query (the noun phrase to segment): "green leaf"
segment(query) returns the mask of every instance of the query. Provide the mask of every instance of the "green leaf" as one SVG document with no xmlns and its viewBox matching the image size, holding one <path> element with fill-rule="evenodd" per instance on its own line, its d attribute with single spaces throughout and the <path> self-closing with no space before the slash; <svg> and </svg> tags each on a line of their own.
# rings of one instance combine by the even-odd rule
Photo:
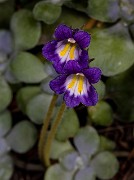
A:
<svg viewBox="0 0 134 180">
<path fill-rule="evenodd" d="M 127 122 L 134 121 L 134 86 L 133 80 L 134 72 L 134 66 L 125 72 L 119 75 L 109 78 L 106 84 L 108 95 L 112 99 L 113 99 L 117 106 L 117 110 L 119 119 L 122 121 Z"/>
<path fill-rule="evenodd" d="M 43 94 L 37 94 L 39 95 L 35 96 L 31 99 L 29 101 L 27 104 L 26 109 L 26 113 L 31 120 L 32 121 L 37 124 L 42 124 L 45 116 L 48 110 L 48 108 L 52 98 L 52 95 L 50 95 L 42 93 Z"/>
<path fill-rule="evenodd" d="M 53 78 L 49 76 L 46 78 L 45 78 L 41 84 L 42 89 L 44 92 L 52 95 L 53 93 L 53 92 L 50 87 L 49 84 L 50 82 Z"/>
<path fill-rule="evenodd" d="M 61 13 L 61 6 L 60 6 L 56 4 L 51 3 L 49 2 L 42 1 L 38 2 L 35 6 L 33 10 L 33 12 L 35 19 L 40 20 L 38 21 L 42 21 L 47 24 L 53 24 L 59 17 Z"/>
<path fill-rule="evenodd" d="M 5 154 L 4 156 L 0 156 L 0 179 L 3 180 L 9 180 L 11 177 L 14 169 L 13 168 L 13 162 L 10 156 L 9 156 Z"/>
<path fill-rule="evenodd" d="M 17 93 L 16 100 L 17 98 L 17 103 L 20 109 L 25 113 L 26 113 L 26 106 L 30 99 L 31 99 L 38 94 L 41 93 L 41 90 L 39 86 L 28 86 L 21 88 Z"/>
<path fill-rule="evenodd" d="M 59 164 L 55 164 L 55 165 L 49 167 L 47 171 L 46 172 L 44 179 L 45 180 L 64 180 L 62 179 L 67 180 L 73 180 L 73 176 L 74 172 L 70 171 L 65 171 Z"/>
<path fill-rule="evenodd" d="M 99 101 L 101 102 L 98 102 L 96 106 L 94 106 L 88 107 L 88 111 L 89 115 L 91 118 L 92 122 L 98 125 L 104 126 L 108 126 L 112 124 L 113 120 L 113 113 L 112 109 L 110 105 L 104 101 Z"/>
<path fill-rule="evenodd" d="M 79 128 L 79 123 L 78 118 L 74 110 L 72 109 L 67 110 L 65 111 L 61 122 L 58 128 L 56 135 L 56 139 L 60 141 L 64 141 L 71 137 L 74 137 L 77 132 L 78 132 Z"/>
<path fill-rule="evenodd" d="M 96 180 L 95 174 L 92 168 L 90 168 L 86 167 L 86 168 L 79 170 L 76 174 L 74 178 L 74 180 Z"/>
<path fill-rule="evenodd" d="M 88 7 L 87 9 L 88 15 L 95 19 L 105 22 L 115 22 L 120 16 L 120 11 L 119 7 L 118 2 L 117 0 L 98 0 L 100 1 L 94 0 L 88 0 Z"/>
<path fill-rule="evenodd" d="M 37 83 L 43 80 L 47 75 L 44 70 L 44 68 L 43 64 L 37 57 L 30 53 L 26 52 L 19 52 L 15 58 L 12 62 L 11 65 L 11 69 L 16 78 L 21 81 L 27 83 Z"/>
<path fill-rule="evenodd" d="M 7 153 L 10 149 L 10 148 L 5 139 L 0 137 L 0 156 L 2 156 Z"/>
<path fill-rule="evenodd" d="M 92 127 L 87 126 L 85 127 L 80 129 L 74 138 L 74 143 L 76 147 L 80 153 L 81 154 L 86 154 L 88 157 L 89 158 L 94 154 L 96 153 L 99 147 L 100 140 L 99 135 L 98 135 L 96 130 Z"/>
<path fill-rule="evenodd" d="M 105 95 L 106 88 L 104 83 L 101 81 L 99 81 L 99 82 L 93 85 L 97 91 L 99 98 L 99 100 L 103 99 Z"/>
<path fill-rule="evenodd" d="M 88 20 L 89 19 L 86 15 L 82 14 L 79 14 L 81 13 L 74 10 L 67 8 L 63 8 L 60 18 L 58 20 L 58 24 L 63 23 L 69 26 L 72 26 L 74 28 L 79 28 L 85 24 Z"/>
<path fill-rule="evenodd" d="M 11 29 L 13 32 L 15 39 L 15 48 L 18 49 L 24 50 L 25 49 L 30 49 L 34 47 L 38 42 L 41 34 L 41 24 L 34 19 L 31 11 L 23 9 L 14 13 L 14 14 L 11 20 Z"/>
<path fill-rule="evenodd" d="M 65 167 L 65 169 L 70 171 L 75 169 L 76 167 L 77 162 L 76 162 L 79 157 L 78 151 L 77 153 L 75 150 L 68 150 L 70 151 L 66 151 L 62 153 L 59 159 L 61 166 L 63 166 L 64 169 Z"/>
<path fill-rule="evenodd" d="M 0 76 L 0 111 L 3 111 L 10 103 L 12 99 L 12 93 L 10 88 L 6 81 L 5 81 L 3 77 Z"/>
<path fill-rule="evenodd" d="M 103 179 L 105 180 L 110 179 L 116 174 L 119 168 L 119 164 L 115 156 L 111 153 L 107 151 L 103 151 L 105 152 L 102 152 L 96 155 L 93 159 L 90 164 L 91 168 L 93 168 L 98 178 Z"/>
<path fill-rule="evenodd" d="M 54 159 L 58 159 L 62 154 L 63 153 L 69 150 L 73 150 L 73 148 L 69 141 L 62 142 L 58 141 L 56 140 L 57 139 L 53 140 L 51 149 L 50 158 Z"/>
<path fill-rule="evenodd" d="M 10 112 L 7 110 L 6 110 L 0 113 L 0 137 L 2 137 L 7 134 L 7 133 L 11 128 L 12 124 L 12 120 Z"/>
<path fill-rule="evenodd" d="M 99 151 L 109 150 L 113 150 L 116 146 L 115 142 L 109 139 L 104 136 L 100 136 L 100 144 Z"/>
<path fill-rule="evenodd" d="M 89 50 L 90 57 L 95 57 L 96 60 L 95 60 L 89 65 L 99 67 L 102 71 L 103 75 L 108 76 L 112 76 L 120 73 L 126 70 L 133 65 L 134 61 L 134 46 L 130 38 L 128 31 L 128 29 L 120 23 L 119 23 L 109 28 L 101 30 L 95 31 L 92 32 L 92 41 Z"/>
<path fill-rule="evenodd" d="M 35 143 L 37 139 L 37 131 L 33 124 L 31 122 L 24 120 L 15 125 L 11 131 L 7 136 L 6 139 L 11 148 L 16 152 L 21 153 L 25 153 L 30 149 L 32 148 Z"/>
</svg>

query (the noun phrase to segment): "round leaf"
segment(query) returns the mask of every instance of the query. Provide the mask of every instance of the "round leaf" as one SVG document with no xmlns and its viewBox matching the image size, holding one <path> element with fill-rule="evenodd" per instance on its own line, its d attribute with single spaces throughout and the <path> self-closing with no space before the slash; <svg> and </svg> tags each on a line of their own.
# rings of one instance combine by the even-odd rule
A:
<svg viewBox="0 0 134 180">
<path fill-rule="evenodd" d="M 104 136 L 100 136 L 100 144 L 99 151 L 109 150 L 113 150 L 115 147 L 116 146 L 115 142 L 109 139 Z"/>
<path fill-rule="evenodd" d="M 27 52 L 20 52 L 12 62 L 11 65 L 11 69 L 16 78 L 21 81 L 27 83 L 37 83 L 43 80 L 47 75 L 45 73 L 43 65 L 37 57 Z"/>
<path fill-rule="evenodd" d="M 7 153 L 10 149 L 10 148 L 7 143 L 5 139 L 4 138 L 0 138 L 0 156 L 2 156 L 2 155 Z"/>
<path fill-rule="evenodd" d="M 23 9 L 14 13 L 14 14 L 11 20 L 11 29 L 13 32 L 15 39 L 15 45 L 16 49 L 30 49 L 34 47 L 38 42 L 41 34 L 41 27 L 40 23 L 36 21 L 33 17 L 32 12 L 28 10 Z"/>
<path fill-rule="evenodd" d="M 98 102 L 96 106 L 88 107 L 89 116 L 91 117 L 92 122 L 93 122 L 98 125 L 104 126 L 108 126 L 112 124 L 113 120 L 113 113 L 112 109 L 110 105 L 104 101 L 99 101 L 101 102 Z"/>
<path fill-rule="evenodd" d="M 35 143 L 37 139 L 37 131 L 33 124 L 28 121 L 24 121 L 26 120 L 22 121 L 15 125 L 11 131 L 6 138 L 7 141 L 11 148 L 16 152 L 20 153 L 24 153 L 28 151 L 28 150 L 32 148 Z"/>
<path fill-rule="evenodd" d="M 7 155 L 3 155 L 5 156 L 0 156 L 0 179 L 3 180 L 9 180 L 11 178 L 13 171 L 13 164 L 12 159 Z"/>
<path fill-rule="evenodd" d="M 31 120 L 32 121 L 35 123 L 40 124 L 42 124 L 45 116 L 47 112 L 50 102 L 51 102 L 52 96 L 47 94 L 41 93 L 43 94 L 40 94 L 36 96 L 29 100 L 29 101 L 26 107 L 26 112 L 28 116 Z"/>
<path fill-rule="evenodd" d="M 97 91 L 99 98 L 99 100 L 103 99 L 105 95 L 106 88 L 104 83 L 101 81 L 99 81 L 99 82 L 93 85 Z"/>
<path fill-rule="evenodd" d="M 51 3 L 43 1 L 39 1 L 41 2 L 38 2 L 35 6 L 33 10 L 34 17 L 38 20 L 42 21 L 47 24 L 53 24 L 59 17 L 61 13 L 61 7 L 58 5 Z"/>
<path fill-rule="evenodd" d="M 41 93 L 41 90 L 39 86 L 26 86 L 28 87 L 24 87 L 20 89 L 17 93 L 17 97 L 15 98 L 17 98 L 17 102 L 20 109 L 24 112 L 26 112 L 26 106 L 29 100 L 31 99 L 38 94 Z"/>
<path fill-rule="evenodd" d="M 74 28 L 78 28 L 80 27 L 88 21 L 88 17 L 86 15 L 82 14 L 81 14 L 78 12 L 74 10 L 72 10 L 68 8 L 63 8 L 60 18 L 58 19 L 58 23 L 62 23 L 61 22 L 69 26 L 72 26 Z"/>
<path fill-rule="evenodd" d="M 8 106 L 11 101 L 12 97 L 12 93 L 10 87 L 9 86 L 4 79 L 4 77 L 3 79 L 0 75 L 0 111 L 2 111 Z"/>
<path fill-rule="evenodd" d="M 120 13 L 119 4 L 118 6 L 118 1 L 116 0 L 98 0 L 100 1 L 94 0 L 88 0 L 88 12 L 89 16 L 90 16 L 95 19 L 105 22 L 115 22 L 119 17 Z"/>
<path fill-rule="evenodd" d="M 73 148 L 69 141 L 62 142 L 58 141 L 55 139 L 54 141 L 53 139 L 51 150 L 50 157 L 53 159 L 58 159 L 62 154 L 63 153 L 69 150 L 73 150 Z"/>
<path fill-rule="evenodd" d="M 72 150 L 68 150 L 70 151 L 66 151 L 62 153 L 59 159 L 60 161 L 60 163 L 65 169 L 70 171 L 75 169 L 76 165 L 77 158 L 79 158 L 79 155 L 76 151 Z"/>
<path fill-rule="evenodd" d="M 63 116 L 62 121 L 59 126 L 56 134 L 56 139 L 60 141 L 64 141 L 66 140 L 70 137 L 74 137 L 77 132 L 79 129 L 79 123 L 78 118 L 74 110 L 72 109 L 67 110 L 65 111 Z M 72 125 L 73 123 L 73 127 Z"/>
<path fill-rule="evenodd" d="M 47 170 L 45 175 L 44 180 L 64 180 L 62 179 L 67 180 L 73 180 L 73 176 L 74 172 L 70 171 L 66 171 L 58 164 L 56 164 L 48 168 L 48 170 Z"/>
<path fill-rule="evenodd" d="M 81 154 L 85 154 L 90 158 L 91 155 L 95 154 L 98 149 L 100 141 L 99 135 L 98 135 L 96 130 L 92 127 L 86 126 L 88 127 L 81 128 L 78 132 L 76 136 L 74 138 L 74 143 L 80 153 Z"/>
<path fill-rule="evenodd" d="M 95 60 L 89 65 L 99 67 L 102 71 L 103 75 L 108 76 L 112 76 L 120 73 L 126 70 L 133 65 L 134 61 L 134 46 L 130 38 L 128 31 L 128 29 L 120 23 L 119 23 L 109 28 L 92 32 L 92 41 L 89 50 L 90 57 L 95 57 Z"/>
<path fill-rule="evenodd" d="M 7 134 L 8 131 L 10 130 L 12 123 L 11 115 L 9 111 L 6 110 L 0 113 L 0 137 L 1 137 Z"/>
<path fill-rule="evenodd" d="M 110 179 L 117 173 L 119 166 L 119 164 L 115 156 L 111 153 L 107 151 L 103 152 L 102 152 L 96 155 L 91 162 L 90 166 L 94 169 L 95 173 L 96 174 L 98 178 L 103 179 L 105 180 Z"/>
<path fill-rule="evenodd" d="M 92 168 L 87 168 L 89 167 L 82 169 L 77 172 L 75 176 L 74 180 L 96 180 L 95 174 Z"/>
</svg>

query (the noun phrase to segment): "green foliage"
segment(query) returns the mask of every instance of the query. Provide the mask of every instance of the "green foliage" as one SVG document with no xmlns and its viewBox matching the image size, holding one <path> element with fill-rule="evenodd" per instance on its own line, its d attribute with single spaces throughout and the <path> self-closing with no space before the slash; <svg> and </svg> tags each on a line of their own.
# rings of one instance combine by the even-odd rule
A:
<svg viewBox="0 0 134 180">
<path fill-rule="evenodd" d="M 99 98 L 99 100 L 103 99 L 105 95 L 106 88 L 104 83 L 102 82 L 104 81 L 99 81 L 99 82 L 93 85 L 97 91 Z"/>
<path fill-rule="evenodd" d="M 103 179 L 105 180 L 110 179 L 117 173 L 119 166 L 118 162 L 117 160 L 113 154 L 107 151 L 103 151 L 105 152 L 102 152 L 96 155 L 96 157 L 94 157 L 93 161 L 92 159 L 90 166 L 91 164 L 91 166 L 94 170 L 98 178 Z"/>
<path fill-rule="evenodd" d="M 130 67 L 131 67 L 134 62 L 134 46 L 130 38 L 127 28 L 120 23 L 119 23 L 114 26 L 101 30 L 94 30 L 92 33 L 92 41 L 89 50 L 90 57 L 95 57 L 95 61 L 91 62 L 92 67 L 93 66 L 100 67 L 100 68 L 102 71 L 103 75 L 108 76 L 112 76 L 120 73 L 125 71 L 126 70 Z"/>
<path fill-rule="evenodd" d="M 71 180 L 73 176 L 73 172 L 69 172 L 64 170 L 59 164 L 56 164 L 52 166 L 48 169 L 44 178 L 44 180 L 55 180 L 53 179 L 58 180 L 64 180 L 62 179 L 67 180 Z"/>
<path fill-rule="evenodd" d="M 50 180 L 54 178 L 55 176 L 55 179 L 59 179 L 63 178 L 62 175 L 65 179 L 74 180 L 95 180 L 96 178 L 97 177 L 101 179 L 110 179 L 117 173 L 119 166 L 119 164 L 114 154 L 113 153 L 108 151 L 109 150 L 113 150 L 114 146 L 114 144 L 108 139 L 102 136 L 100 138 L 99 136 L 94 128 L 92 127 L 87 126 L 80 129 L 74 138 L 74 144 L 76 147 L 76 149 L 70 149 L 62 151 L 58 155 L 59 160 L 59 164 L 52 165 L 46 172 L 45 176 L 45 180 Z M 53 153 L 57 149 L 53 145 L 52 149 Z M 60 146 L 59 146 L 58 150 L 60 150 Z M 63 146 L 61 146 L 62 148 L 63 150 Z"/>
<path fill-rule="evenodd" d="M 69 150 L 73 150 L 73 148 L 70 142 L 68 141 L 61 142 L 56 140 L 57 139 L 55 139 L 52 144 L 52 146 L 50 156 L 52 159 L 58 159 L 63 152 L 64 154 L 64 152 Z"/>
<path fill-rule="evenodd" d="M 133 81 L 134 71 L 134 67 L 133 65 L 130 69 L 123 73 L 119 75 L 109 78 L 106 84 L 107 84 L 107 90 L 109 95 L 111 99 L 113 99 L 116 104 L 118 108 L 118 115 L 120 120 L 125 122 L 134 121 L 134 102 L 133 104 L 134 98 L 134 85 Z"/>
<path fill-rule="evenodd" d="M 50 103 L 52 98 L 52 95 L 47 95 L 49 94 L 40 93 L 42 94 L 39 94 L 30 99 L 27 104 L 26 109 L 26 113 L 31 120 L 32 121 L 37 124 L 42 124 L 48 109 Z"/>
<path fill-rule="evenodd" d="M 103 22 L 115 22 L 119 17 L 120 13 L 119 9 L 120 10 L 118 5 L 118 1 L 116 0 L 98 0 L 100 1 L 94 0 L 88 0 L 88 6 L 87 11 L 90 17 L 94 18 L 95 19 L 99 20 Z"/>
<path fill-rule="evenodd" d="M 107 126 L 112 124 L 113 120 L 113 112 L 110 105 L 104 101 L 99 101 L 101 102 L 98 102 L 96 106 L 94 106 L 88 107 L 89 117 L 90 117 L 92 122 L 98 125 Z"/>
<path fill-rule="evenodd" d="M 11 64 L 11 68 L 12 72 L 19 81 L 27 83 L 38 83 L 40 82 L 47 76 L 44 70 L 43 64 L 37 57 L 30 53 L 26 52 L 19 52 L 15 58 L 12 62 Z"/>
<path fill-rule="evenodd" d="M 38 21 L 42 21 L 47 24 L 53 24 L 59 17 L 61 13 L 61 6 L 60 6 L 56 4 L 51 3 L 43 1 L 39 1 L 41 2 L 38 2 L 35 6 L 33 10 L 33 12 L 35 19 L 40 20 Z"/>
<path fill-rule="evenodd" d="M 9 86 L 2 76 L 0 76 L 0 113 L 2 111 L 8 106 L 12 99 L 12 92 Z"/>
<path fill-rule="evenodd" d="M 13 163 L 11 157 L 8 155 L 3 155 L 5 156 L 0 156 L 0 179 L 3 180 L 7 180 L 11 178 L 13 171 Z"/>
<path fill-rule="evenodd" d="M 23 9 L 17 12 L 15 12 L 11 20 L 11 29 L 14 35 L 15 47 L 15 48 L 20 50 L 29 49 L 33 48 L 38 42 L 41 34 L 41 26 L 39 22 L 38 22 L 34 19 L 31 11 Z"/>
<path fill-rule="evenodd" d="M 16 101 L 17 99 L 17 103 L 20 109 L 25 113 L 26 113 L 26 106 L 30 99 L 31 99 L 38 94 L 41 93 L 41 90 L 39 86 L 27 86 L 22 88 L 17 92 Z"/>
<path fill-rule="evenodd" d="M 79 124 L 77 116 L 73 109 L 68 109 L 70 110 L 66 110 L 63 116 L 61 124 L 60 124 L 56 134 L 56 139 L 60 141 L 66 141 L 68 138 L 73 137 L 74 137 L 74 136 L 77 132 L 79 129 Z M 73 123 L 73 127 L 72 125 Z"/>
<path fill-rule="evenodd" d="M 99 137 L 96 131 L 93 127 L 88 127 L 88 126 L 84 128 L 82 128 L 80 129 L 74 138 L 74 143 L 80 154 L 86 154 L 90 159 L 90 156 L 94 154 L 96 151 L 97 153 L 97 150 L 99 146 Z M 92 143 L 92 147 L 91 145 Z"/>
<path fill-rule="evenodd" d="M 7 110 L 6 110 L 0 113 L 0 137 L 1 137 L 7 134 L 7 132 L 11 129 L 12 121 L 11 115 L 9 111 Z"/>
<path fill-rule="evenodd" d="M 28 151 L 28 150 L 32 148 L 35 143 L 37 139 L 37 131 L 33 124 L 28 121 L 24 120 L 15 125 L 11 131 L 7 136 L 6 139 L 11 148 L 15 151 L 19 153 L 24 153 Z"/>
</svg>

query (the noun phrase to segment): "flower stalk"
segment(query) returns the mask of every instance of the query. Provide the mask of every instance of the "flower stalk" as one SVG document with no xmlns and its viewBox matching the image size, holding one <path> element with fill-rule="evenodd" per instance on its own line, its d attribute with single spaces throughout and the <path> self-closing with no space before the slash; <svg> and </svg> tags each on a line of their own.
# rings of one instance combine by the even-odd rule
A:
<svg viewBox="0 0 134 180">
<path fill-rule="evenodd" d="M 55 136 L 55 134 L 60 123 L 62 119 L 63 114 L 66 108 L 66 106 L 64 102 L 63 102 L 58 113 L 56 118 L 52 125 L 52 127 L 49 133 L 45 144 L 44 153 L 44 163 L 46 167 L 50 166 L 50 156 L 51 146 Z"/>
<path fill-rule="evenodd" d="M 43 151 L 45 143 L 45 139 L 47 132 L 48 127 L 51 119 L 54 108 L 58 97 L 58 95 L 54 94 L 52 98 L 51 102 L 49 106 L 48 111 L 45 118 L 43 122 L 43 124 L 40 135 L 38 147 L 38 152 L 40 160 L 43 160 Z"/>
</svg>

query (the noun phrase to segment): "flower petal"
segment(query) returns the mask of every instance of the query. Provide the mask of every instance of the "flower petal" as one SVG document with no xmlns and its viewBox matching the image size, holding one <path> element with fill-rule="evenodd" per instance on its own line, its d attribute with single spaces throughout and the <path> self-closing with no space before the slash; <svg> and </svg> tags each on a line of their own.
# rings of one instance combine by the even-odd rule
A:
<svg viewBox="0 0 134 180">
<path fill-rule="evenodd" d="M 77 61 L 71 60 L 67 62 L 64 67 L 64 73 L 70 74 L 74 74 L 82 72 L 81 71 L 81 67 Z"/>
<path fill-rule="evenodd" d="M 87 32 L 80 30 L 75 33 L 73 38 L 75 39 L 78 44 L 79 44 L 80 48 L 84 48 L 88 47 L 90 43 L 91 37 Z"/>
<path fill-rule="evenodd" d="M 57 94 L 61 94 L 65 92 L 65 85 L 64 84 L 67 77 L 67 75 L 61 75 L 57 77 L 51 81 L 50 80 L 50 84 L 49 84 L 51 89 Z"/>
<path fill-rule="evenodd" d="M 54 34 L 57 40 L 64 40 L 70 38 L 72 38 L 73 34 L 72 29 L 69 27 L 63 24 L 59 25 L 56 29 Z"/>
<path fill-rule="evenodd" d="M 101 76 L 102 73 L 100 69 L 96 67 L 92 67 L 94 68 L 89 68 L 84 70 L 83 73 L 91 84 L 92 84 L 96 83 L 100 80 Z"/>
<path fill-rule="evenodd" d="M 82 50 L 80 55 L 79 56 L 78 62 L 82 69 L 83 68 L 88 68 L 89 66 L 89 60 L 88 62 L 89 58 L 88 53 L 86 50 Z"/>
<path fill-rule="evenodd" d="M 57 54 L 55 53 L 56 47 L 58 42 L 56 40 L 52 40 L 54 41 L 51 41 L 44 45 L 43 50 L 42 48 L 42 53 L 44 57 L 48 60 L 54 62 L 52 61 L 57 61 L 59 58 Z"/>
<path fill-rule="evenodd" d="M 66 106 L 72 108 L 78 106 L 80 103 L 80 99 L 77 95 L 75 98 L 74 94 L 72 95 L 71 96 L 69 91 L 65 91 L 67 92 L 65 93 L 63 98 L 65 102 Z"/>
<path fill-rule="evenodd" d="M 95 106 L 98 101 L 98 95 L 95 89 L 91 84 L 90 87 L 86 87 L 88 88 L 87 93 L 87 95 L 83 94 L 84 95 L 80 96 L 81 103 L 86 106 Z"/>
<path fill-rule="evenodd" d="M 94 87 L 89 83 L 87 78 L 81 73 L 77 73 L 79 74 L 72 74 L 67 77 L 65 83 L 65 87 L 66 91 L 64 97 L 65 102 L 67 106 L 72 108 L 73 107 L 77 106 L 81 103 L 85 105 L 86 106 L 92 106 L 96 104 L 98 100 L 98 96 L 96 91 Z"/>
</svg>

